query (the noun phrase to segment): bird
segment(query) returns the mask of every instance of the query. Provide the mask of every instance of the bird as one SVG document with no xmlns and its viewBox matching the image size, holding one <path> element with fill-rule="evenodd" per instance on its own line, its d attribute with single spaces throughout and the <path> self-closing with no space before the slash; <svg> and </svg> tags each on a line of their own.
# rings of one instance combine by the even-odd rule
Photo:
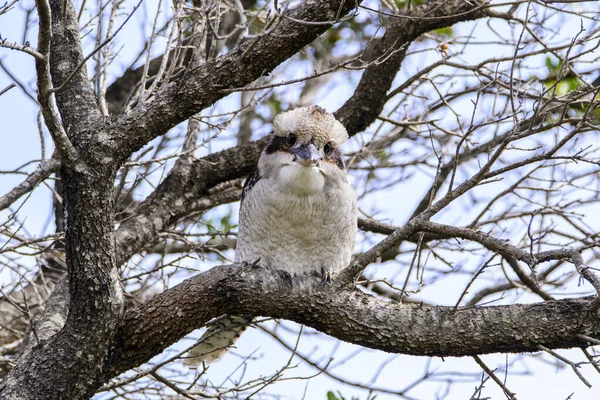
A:
<svg viewBox="0 0 600 400">
<path fill-rule="evenodd" d="M 272 139 L 262 152 L 257 166 L 245 181 L 240 204 L 238 237 L 235 261 L 280 271 L 291 278 L 304 275 L 318 275 L 325 281 L 329 281 L 350 263 L 355 244 L 357 227 L 357 207 L 355 193 L 347 181 L 347 173 L 340 146 L 349 138 L 345 127 L 330 113 L 318 106 L 297 108 L 280 114 L 274 118 Z M 209 326 L 197 345 L 188 352 L 185 363 L 192 368 L 202 362 L 214 362 L 222 357 L 252 321 L 250 316 L 224 316 Z"/>
</svg>

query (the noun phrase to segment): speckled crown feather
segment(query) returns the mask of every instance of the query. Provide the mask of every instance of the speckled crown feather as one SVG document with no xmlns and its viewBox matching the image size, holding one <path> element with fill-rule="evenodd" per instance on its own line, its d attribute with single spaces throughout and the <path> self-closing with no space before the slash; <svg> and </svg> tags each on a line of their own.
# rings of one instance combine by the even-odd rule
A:
<svg viewBox="0 0 600 400">
<path fill-rule="evenodd" d="M 348 135 L 344 126 L 330 113 L 318 106 L 312 106 L 310 107 L 299 108 L 282 113 L 276 116 L 273 123 L 273 130 L 275 135 L 280 136 L 286 136 L 290 133 L 294 133 L 300 138 L 305 137 L 312 138 L 322 143 L 332 141 L 335 148 L 342 144 L 348 139 Z"/>
</svg>

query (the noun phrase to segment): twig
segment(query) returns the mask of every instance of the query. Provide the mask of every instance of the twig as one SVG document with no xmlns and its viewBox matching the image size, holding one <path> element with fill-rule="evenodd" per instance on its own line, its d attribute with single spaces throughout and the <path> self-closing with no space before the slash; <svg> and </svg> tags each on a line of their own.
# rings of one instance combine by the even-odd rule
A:
<svg viewBox="0 0 600 400">
<path fill-rule="evenodd" d="M 0 15 L 2 15 L 10 10 L 14 4 L 15 4 L 20 0 L 12 0 L 10 4 L 6 4 L 6 3 L 2 6 L 0 8 Z"/>
<path fill-rule="evenodd" d="M 26 178 L 23 182 L 16 186 L 9 192 L 0 198 L 0 210 L 6 209 L 8 207 L 19 198 L 32 190 L 41 182 L 58 169 L 60 165 L 60 159 L 55 152 L 51 158 L 39 164 L 38 168 Z"/>
<path fill-rule="evenodd" d="M 153 378 L 162 383 L 180 395 L 186 398 L 194 400 L 196 398 L 187 393 L 187 390 L 182 389 L 168 379 L 163 377 L 155 371 L 154 371 L 149 374 L 153 377 Z"/>
<path fill-rule="evenodd" d="M 413 254 L 408 272 L 402 288 L 400 294 L 400 302 L 404 298 L 410 277 L 417 259 L 417 257 L 421 250 L 421 246 L 423 241 L 423 235 L 422 233 L 418 235 L 419 237 L 416 248 Z"/>
<path fill-rule="evenodd" d="M 486 261 L 472 277 L 469 282 L 465 288 L 462 292 L 454 307 L 455 311 L 459 306 L 464 297 L 468 292 L 469 289 L 475 281 L 485 270 L 489 266 L 495 255 L 494 255 Z"/>
<path fill-rule="evenodd" d="M 41 61 L 45 61 L 45 56 L 30 47 L 28 43 L 25 45 L 21 45 L 16 43 L 8 42 L 5 38 L 0 41 L 0 47 L 2 47 L 23 52 L 32 56 L 37 60 Z"/>
<path fill-rule="evenodd" d="M 594 369 L 599 373 L 600 373 L 600 366 L 598 365 L 598 361 L 594 360 L 594 357 L 588 352 L 586 348 L 583 348 L 581 349 L 585 356 L 588 360 Z"/>
<path fill-rule="evenodd" d="M 476 355 L 472 357 L 476 362 L 485 372 L 495 382 L 511 400 L 517 400 L 515 393 L 511 392 L 506 386 L 482 360 L 479 356 Z"/>
<path fill-rule="evenodd" d="M 421 219 L 417 217 L 412 219 L 403 226 L 397 229 L 391 234 L 366 252 L 357 257 L 351 264 L 342 271 L 334 281 L 343 286 L 354 282 L 368 265 L 381 257 L 384 253 L 392 248 L 402 241 L 407 239 L 419 231 Z"/>
<path fill-rule="evenodd" d="M 552 350 L 542 345 L 538 345 L 539 349 L 548 353 L 563 362 L 567 364 L 572 368 L 575 373 L 584 384 L 590 388 L 593 386 L 583 377 L 583 375 L 579 372 L 578 368 L 581 366 L 577 364 L 560 355 Z"/>
<path fill-rule="evenodd" d="M 576 335 L 581 339 L 589 342 L 595 345 L 600 345 L 600 340 L 586 335 L 580 334 Z"/>
<path fill-rule="evenodd" d="M 586 265 L 580 253 L 576 250 L 567 248 L 554 250 L 537 253 L 535 256 L 537 262 L 542 262 L 559 259 L 569 259 L 576 269 L 578 273 L 592 285 L 599 296 L 600 294 L 600 278 L 594 274 L 592 268 Z"/>
<path fill-rule="evenodd" d="M 1 90 L 0 91 L 0 96 L 7 92 L 13 88 L 16 87 L 16 84 L 12 83 L 5 88 Z"/>
</svg>

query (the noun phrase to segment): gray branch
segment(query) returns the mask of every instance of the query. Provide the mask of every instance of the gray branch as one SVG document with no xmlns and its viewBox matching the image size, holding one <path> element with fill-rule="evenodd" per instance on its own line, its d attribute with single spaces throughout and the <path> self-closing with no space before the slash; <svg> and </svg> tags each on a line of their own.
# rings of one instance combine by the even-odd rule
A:
<svg viewBox="0 0 600 400">
<path fill-rule="evenodd" d="M 598 338 L 600 334 L 600 320 L 594 308 L 594 298 L 570 299 L 536 304 L 461 308 L 396 303 L 377 299 L 354 289 L 344 290 L 334 286 L 321 284 L 316 277 L 295 278 L 291 284 L 279 275 L 263 269 L 235 264 L 214 268 L 162 293 L 152 300 L 126 313 L 114 353 L 115 357 L 106 378 L 114 376 L 148 360 L 192 330 L 201 326 L 211 319 L 225 313 L 281 318 L 304 324 L 344 341 L 387 352 L 426 356 L 464 356 L 500 352 L 526 352 L 537 351 L 540 344 L 550 348 L 584 347 L 590 345 L 581 335 Z"/>
</svg>

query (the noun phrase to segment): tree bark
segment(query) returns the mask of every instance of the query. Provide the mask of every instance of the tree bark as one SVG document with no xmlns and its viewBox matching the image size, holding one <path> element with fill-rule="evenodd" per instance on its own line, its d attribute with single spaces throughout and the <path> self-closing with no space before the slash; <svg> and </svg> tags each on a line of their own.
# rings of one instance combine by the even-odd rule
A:
<svg viewBox="0 0 600 400">
<path fill-rule="evenodd" d="M 66 239 L 67 266 L 70 284 L 69 313 L 64 327 L 58 334 L 34 347 L 31 352 L 22 356 L 0 387 L 0 397 L 10 399 L 74 399 L 91 397 L 102 382 L 101 378 L 106 357 L 122 315 L 123 301 L 116 264 L 113 219 L 112 188 L 115 172 L 97 163 L 77 164 L 78 171 L 67 168 L 62 169 L 62 176 L 65 187 L 65 211 L 67 216 Z M 81 151 L 90 147 L 82 146 Z"/>
<path fill-rule="evenodd" d="M 338 339 L 371 348 L 394 353 L 434 356 L 464 356 L 500 352 L 537 352 L 539 344 L 551 348 L 585 347 L 590 345 L 580 335 L 600 338 L 600 318 L 593 298 L 570 299 L 525 305 L 473 307 L 458 307 L 430 306 L 392 302 L 366 295 L 357 289 L 345 290 L 335 286 L 320 283 L 317 277 L 296 278 L 291 282 L 268 270 L 237 264 L 215 268 L 189 279 L 159 295 L 151 301 L 126 313 L 118 337 L 107 379 L 146 361 L 194 329 L 211 319 L 225 313 L 280 318 L 307 325 Z"/>
<path fill-rule="evenodd" d="M 11 399 L 82 399 L 91 397 L 102 382 L 101 377 L 107 355 L 123 312 L 123 299 L 116 262 L 113 203 L 113 185 L 118 164 L 111 155 L 108 135 L 97 128 L 101 121 L 88 80 L 79 39 L 78 22 L 71 2 L 38 0 L 37 4 L 40 18 L 39 42 L 46 44 L 51 37 L 49 64 L 53 84 L 58 87 L 65 83 L 64 89 L 55 94 L 64 131 L 67 136 L 61 139 L 75 150 L 76 158 L 66 158 L 63 152 L 61 176 L 64 189 L 65 235 L 67 270 L 69 277 L 69 313 L 64 326 L 57 334 L 39 343 L 20 358 L 14 368 L 0 386 L 0 397 Z"/>
</svg>

